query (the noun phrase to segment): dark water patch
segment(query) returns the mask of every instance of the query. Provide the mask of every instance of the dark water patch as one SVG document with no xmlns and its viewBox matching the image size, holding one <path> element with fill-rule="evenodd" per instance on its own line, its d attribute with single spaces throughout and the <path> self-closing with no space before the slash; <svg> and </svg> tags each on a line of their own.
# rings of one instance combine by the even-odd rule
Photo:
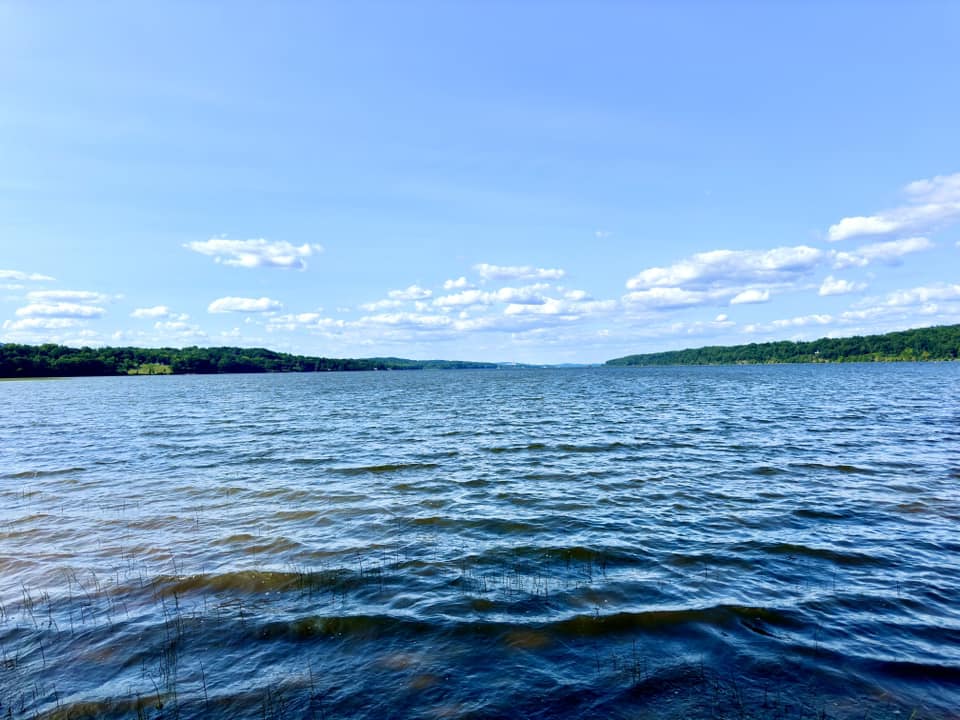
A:
<svg viewBox="0 0 960 720">
<path fill-rule="evenodd" d="M 305 466 L 324 465 L 337 460 L 339 458 L 333 457 L 294 457 L 286 460 L 287 463 L 297 466 Z"/>
<path fill-rule="evenodd" d="M 870 468 L 863 467 L 847 464 L 804 463 L 792 463 L 791 467 L 810 470 L 820 470 L 844 474 L 865 475 L 877 475 L 876 471 Z"/>
<path fill-rule="evenodd" d="M 751 474 L 761 476 L 773 476 L 785 474 L 788 472 L 781 468 L 765 465 L 753 467 L 750 471 Z"/>
<path fill-rule="evenodd" d="M 542 451 L 549 448 L 546 444 L 539 442 L 535 442 L 524 445 L 514 446 L 495 446 L 484 448 L 489 452 L 495 454 Z"/>
<path fill-rule="evenodd" d="M 37 479 L 55 477 L 80 473 L 85 472 L 87 468 L 80 466 L 61 468 L 26 470 L 0 475 L 0 478 L 7 479 Z"/>
<path fill-rule="evenodd" d="M 553 626 L 558 633 L 568 636 L 591 637 L 616 636 L 640 632 L 668 634 L 699 626 L 726 629 L 732 628 L 738 623 L 744 625 L 748 623 L 758 627 L 771 627 L 794 628 L 803 627 L 802 623 L 788 611 L 768 608 L 726 605 L 719 605 L 714 607 L 670 610 L 653 610 L 646 612 L 623 612 L 610 615 L 581 615 L 554 623 Z"/>
<path fill-rule="evenodd" d="M 779 557 L 789 560 L 800 558 L 807 558 L 828 561 L 837 565 L 858 566 L 884 566 L 887 562 L 886 558 L 867 554 L 863 552 L 825 547 L 819 547 L 793 543 L 771 543 L 759 541 L 751 541 L 735 545 L 732 550 L 754 554 L 757 553 Z"/>
<path fill-rule="evenodd" d="M 608 443 L 590 444 L 581 444 L 561 443 L 556 446 L 556 450 L 566 453 L 570 453 L 601 454 L 623 449 L 630 448 L 628 444 L 618 441 Z"/>
<path fill-rule="evenodd" d="M 854 518 L 855 514 L 851 512 L 842 512 L 828 509 L 807 507 L 803 507 L 792 511 L 792 515 L 798 518 L 816 520 L 829 520 L 844 521 Z"/>
<path fill-rule="evenodd" d="M 720 552 L 704 552 L 700 553 L 674 553 L 663 559 L 670 565 L 681 568 L 695 567 L 699 568 L 720 566 L 737 568 L 747 571 L 755 569 L 755 563 L 747 558 L 738 555 Z"/>
<path fill-rule="evenodd" d="M 441 466 L 435 463 L 413 462 L 411 463 L 391 463 L 379 465 L 358 466 L 348 467 L 329 468 L 327 472 L 331 474 L 350 476 L 370 474 L 382 474 L 409 471 L 422 470 L 432 470 Z"/>
<path fill-rule="evenodd" d="M 324 520 L 321 516 L 321 511 L 314 509 L 302 509 L 300 510 L 281 510 L 274 513 L 273 517 L 277 520 L 281 522 L 289 521 L 294 522 L 319 519 Z"/>
</svg>

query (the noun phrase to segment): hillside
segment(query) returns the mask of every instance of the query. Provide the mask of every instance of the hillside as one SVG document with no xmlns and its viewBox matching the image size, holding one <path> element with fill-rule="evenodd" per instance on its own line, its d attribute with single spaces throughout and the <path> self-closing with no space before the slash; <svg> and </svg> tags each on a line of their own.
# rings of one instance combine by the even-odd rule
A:
<svg viewBox="0 0 960 720">
<path fill-rule="evenodd" d="M 607 361 L 606 366 L 708 365 L 831 362 L 878 362 L 932 360 L 956 360 L 960 354 L 960 324 L 909 330 L 884 334 L 831 339 L 827 338 L 806 342 L 783 341 L 730 346 L 711 346 L 694 349 L 631 355 Z"/>
<path fill-rule="evenodd" d="M 159 348 L 155 349 L 134 347 L 75 348 L 51 344 L 36 346 L 3 343 L 0 347 L 0 378 L 34 377 L 97 376 L 151 374 L 195 374 L 391 370 L 454 369 L 469 368 L 494 369 L 496 364 L 438 360 L 420 361 L 395 358 L 342 359 L 293 355 L 260 348 L 214 347 Z"/>
</svg>

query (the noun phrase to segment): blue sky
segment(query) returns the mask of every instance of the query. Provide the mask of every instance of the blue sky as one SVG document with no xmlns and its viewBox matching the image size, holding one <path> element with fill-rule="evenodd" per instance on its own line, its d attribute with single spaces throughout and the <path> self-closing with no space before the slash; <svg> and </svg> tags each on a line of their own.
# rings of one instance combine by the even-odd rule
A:
<svg viewBox="0 0 960 720">
<path fill-rule="evenodd" d="M 307 354 L 590 363 L 630 353 L 706 345 L 850 335 L 960 321 L 960 53 L 960 5 L 953 3 L 776 3 L 478 2 L 474 3 L 0 2 L 0 341 L 84 345 L 252 345 Z"/>
</svg>

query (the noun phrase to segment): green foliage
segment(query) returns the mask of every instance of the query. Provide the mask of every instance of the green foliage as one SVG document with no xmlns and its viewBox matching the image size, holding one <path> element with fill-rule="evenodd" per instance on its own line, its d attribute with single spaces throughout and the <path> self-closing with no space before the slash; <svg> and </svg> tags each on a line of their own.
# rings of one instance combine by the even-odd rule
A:
<svg viewBox="0 0 960 720">
<path fill-rule="evenodd" d="M 302 356 L 276 352 L 261 348 L 216 347 L 212 348 L 189 347 L 180 349 L 168 348 L 155 349 L 126 347 L 74 348 L 50 344 L 35 346 L 12 344 L 0 344 L 0 378 L 160 374 L 193 374 L 386 370 L 409 370 L 466 368 L 487 369 L 496 368 L 495 364 L 454 361 L 419 361 L 396 358 L 345 359 Z"/>
<path fill-rule="evenodd" d="M 801 363 L 832 362 L 876 362 L 934 360 L 956 360 L 960 355 L 960 325 L 949 325 L 876 335 L 831 339 L 825 338 L 808 342 L 795 342 L 785 341 L 732 346 L 719 346 L 628 356 L 608 361 L 607 366 L 698 365 Z"/>
<path fill-rule="evenodd" d="M 173 371 L 170 365 L 159 363 L 142 363 L 139 367 L 130 369 L 126 373 L 130 375 L 165 375 L 172 374 Z"/>
</svg>

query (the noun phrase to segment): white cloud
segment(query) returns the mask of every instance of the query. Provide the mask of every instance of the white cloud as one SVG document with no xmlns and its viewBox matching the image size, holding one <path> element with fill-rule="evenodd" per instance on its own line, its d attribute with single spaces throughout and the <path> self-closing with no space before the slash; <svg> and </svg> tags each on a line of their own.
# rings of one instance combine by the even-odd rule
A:
<svg viewBox="0 0 960 720">
<path fill-rule="evenodd" d="M 719 298 L 717 293 L 688 290 L 676 287 L 655 287 L 644 290 L 639 290 L 626 294 L 622 300 L 632 309 L 643 310 L 660 310 L 685 308 L 717 301 Z"/>
<path fill-rule="evenodd" d="M 266 297 L 256 298 L 230 297 L 225 297 L 214 300 L 208 307 L 208 313 L 215 313 L 239 312 L 250 313 L 261 313 L 277 311 L 282 309 L 282 304 L 275 300 Z"/>
<path fill-rule="evenodd" d="M 203 338 L 208 336 L 198 325 L 188 323 L 181 321 L 159 321 L 154 324 L 154 329 L 166 333 L 172 334 L 180 338 Z"/>
<path fill-rule="evenodd" d="M 57 330 L 76 327 L 81 324 L 81 320 L 70 318 L 30 317 L 15 321 L 6 320 L 3 324 L 4 330 L 17 331 Z"/>
<path fill-rule="evenodd" d="M 566 273 L 561 269 L 536 268 L 531 266 L 500 266 L 484 263 L 473 266 L 483 280 L 526 279 L 556 280 L 564 277 Z"/>
<path fill-rule="evenodd" d="M 538 283 L 533 285 L 516 288 L 506 287 L 491 291 L 483 291 L 474 289 L 435 298 L 432 305 L 439 307 L 457 307 L 475 305 L 492 305 L 498 303 L 539 305 L 544 303 L 548 300 L 544 293 L 551 288 L 549 284 Z"/>
<path fill-rule="evenodd" d="M 832 323 L 834 320 L 833 316 L 826 314 L 812 314 L 790 318 L 775 320 L 769 323 L 754 324 L 750 324 L 743 327 L 742 332 L 750 334 L 795 328 L 801 328 L 813 325 L 826 325 Z"/>
<path fill-rule="evenodd" d="M 462 276 L 456 279 L 448 279 L 443 284 L 443 290 L 465 289 L 473 288 L 473 285 L 467 281 L 466 277 Z"/>
<path fill-rule="evenodd" d="M 434 305 L 440 307 L 465 306 L 490 303 L 491 294 L 480 290 L 472 289 L 455 294 L 437 297 L 433 301 Z"/>
<path fill-rule="evenodd" d="M 908 204 L 870 216 L 854 216 L 844 218 L 828 229 L 828 239 L 834 242 L 862 235 L 885 234 L 907 231 L 929 230 L 960 218 L 960 173 L 911 182 L 903 189 L 908 197 Z"/>
<path fill-rule="evenodd" d="M 528 303 L 515 303 L 508 305 L 504 312 L 508 315 L 533 314 L 538 315 L 560 315 L 567 316 L 572 319 L 578 319 L 585 315 L 592 315 L 606 313 L 615 309 L 617 305 L 615 300 L 599 301 L 572 301 L 555 298 L 545 298 L 543 302 L 534 304 Z"/>
<path fill-rule="evenodd" d="M 290 331 L 306 330 L 311 331 L 335 331 L 347 327 L 348 323 L 345 321 L 322 316 L 320 312 L 306 312 L 302 313 L 278 315 L 270 317 L 267 322 L 267 330 L 271 332 L 283 330 Z"/>
<path fill-rule="evenodd" d="M 39 303 L 61 302 L 66 303 L 80 303 L 84 304 L 97 303 L 104 303 L 109 301 L 109 297 L 101 293 L 86 291 L 54 290 L 48 290 L 44 291 L 32 291 L 27 294 L 28 301 Z"/>
<path fill-rule="evenodd" d="M 381 310 L 395 308 L 402 306 L 404 302 L 400 300 L 388 299 L 384 299 L 378 301 L 360 304 L 360 308 L 368 312 L 375 312 Z"/>
<path fill-rule="evenodd" d="M 214 258 L 216 262 L 231 266 L 248 268 L 271 267 L 302 270 L 306 268 L 305 258 L 324 250 L 320 244 L 306 244 L 295 246 L 285 241 L 269 241 L 265 239 L 235 240 L 220 237 L 187 243 L 183 247 Z"/>
<path fill-rule="evenodd" d="M 858 292 L 867 287 L 866 283 L 853 282 L 852 280 L 844 280 L 841 278 L 836 278 L 832 275 L 828 275 L 823 281 L 817 294 L 823 297 L 830 295 L 847 295 L 853 292 Z"/>
<path fill-rule="evenodd" d="M 398 326 L 429 330 L 446 328 L 451 326 L 453 322 L 450 318 L 444 315 L 430 315 L 415 313 L 387 313 L 363 317 L 357 322 L 361 325 L 377 325 Z"/>
<path fill-rule="evenodd" d="M 790 282 L 814 270 L 825 256 L 822 250 L 806 246 L 776 248 L 764 251 L 745 250 L 741 251 L 717 250 L 695 254 L 669 267 L 654 267 L 642 271 L 627 281 L 627 288 L 633 290 L 661 287 L 688 288 L 702 288 L 743 284 Z"/>
<path fill-rule="evenodd" d="M 935 246 L 930 240 L 924 237 L 913 237 L 866 245 L 850 252 L 834 252 L 833 257 L 833 268 L 840 269 L 851 267 L 863 267 L 875 261 L 891 264 L 895 263 L 904 255 L 929 249 Z"/>
<path fill-rule="evenodd" d="M 55 303 L 34 303 L 17 309 L 15 314 L 20 317 L 70 318 L 77 319 L 101 318 L 105 312 L 103 308 L 95 306 L 64 302 Z"/>
<path fill-rule="evenodd" d="M 537 284 L 535 285 L 517 288 L 507 287 L 502 288 L 492 293 L 492 297 L 498 302 L 523 305 L 542 305 L 550 301 L 543 295 L 544 291 L 549 289 L 550 286 L 546 284 Z"/>
<path fill-rule="evenodd" d="M 8 280 L 20 282 L 46 282 L 55 280 L 53 277 L 36 273 L 28 273 L 12 270 L 0 270 L 0 280 Z"/>
<path fill-rule="evenodd" d="M 860 283 L 842 279 L 835 278 L 831 275 L 824 279 L 818 292 L 819 296 L 828 296 L 848 294 L 860 291 L 866 287 L 866 283 Z"/>
<path fill-rule="evenodd" d="M 770 297 L 769 290 L 747 289 L 734 296 L 730 301 L 730 305 L 762 303 L 767 302 Z"/>
<path fill-rule="evenodd" d="M 405 289 L 399 290 L 393 290 L 388 292 L 388 297 L 394 300 L 408 301 L 415 300 L 420 300 L 428 298 L 432 295 L 432 291 L 414 284 Z"/>
<path fill-rule="evenodd" d="M 882 305 L 889 307 L 897 307 L 914 306 L 934 301 L 955 300 L 960 299 L 960 284 L 941 284 L 930 286 L 923 286 L 910 289 L 891 292 L 882 300 Z"/>
<path fill-rule="evenodd" d="M 167 306 L 162 305 L 145 308 L 137 308 L 131 313 L 131 317 L 141 319 L 145 319 L 164 318 L 170 316 L 171 312 Z"/>
</svg>

